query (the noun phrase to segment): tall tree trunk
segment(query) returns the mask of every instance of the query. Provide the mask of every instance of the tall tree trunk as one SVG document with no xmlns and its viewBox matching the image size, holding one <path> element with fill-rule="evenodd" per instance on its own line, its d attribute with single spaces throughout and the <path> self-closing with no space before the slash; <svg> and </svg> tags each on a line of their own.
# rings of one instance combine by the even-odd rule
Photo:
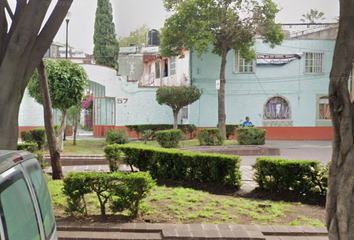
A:
<svg viewBox="0 0 354 240">
<path fill-rule="evenodd" d="M 52 175 L 52 179 L 62 179 L 63 177 L 62 168 L 60 158 L 60 153 L 56 146 L 56 140 L 54 127 L 53 122 L 53 118 L 50 95 L 49 93 L 48 82 L 45 67 L 43 59 L 37 67 L 38 72 L 38 76 L 43 103 L 44 113 L 45 128 L 49 149 L 51 161 L 52 170 L 53 174 Z"/>
<path fill-rule="evenodd" d="M 353 129 L 354 120 L 353 111 L 353 104 L 350 100 L 348 87 L 348 83 L 354 55 L 354 1 L 350 0 L 340 0 L 340 17 L 338 33 L 334 54 L 332 69 L 330 74 L 329 97 L 329 101 L 334 134 L 332 159 L 329 171 L 329 183 L 328 187 L 326 208 L 327 216 L 326 222 L 329 233 L 329 240 L 354 240 L 354 145 L 353 138 L 354 134 Z"/>
<path fill-rule="evenodd" d="M 178 111 L 173 111 L 174 122 L 173 129 L 178 129 Z"/>
<path fill-rule="evenodd" d="M 74 125 L 73 128 L 73 145 L 77 145 L 76 139 L 77 133 L 77 127 L 78 129 L 77 125 Z"/>
<path fill-rule="evenodd" d="M 0 110 L 2 114 L 0 114 L 0 149 L 13 150 L 17 150 L 18 134 L 19 134 L 18 121 L 19 107 L 22 99 L 13 99 L 9 99 L 4 101 L 0 100 Z M 0 94 L 2 92 L 0 89 Z"/>
<path fill-rule="evenodd" d="M 226 82 L 225 75 L 226 59 L 228 51 L 229 50 L 224 50 L 222 57 L 221 67 L 220 72 L 220 87 L 218 97 L 218 125 L 224 137 L 226 138 L 226 127 L 225 122 L 226 124 L 225 102 L 225 86 Z"/>
<path fill-rule="evenodd" d="M 64 149 L 63 144 L 64 135 L 64 132 L 66 129 L 67 111 L 66 110 L 62 110 L 62 119 L 60 128 L 58 134 L 57 148 L 61 151 L 65 150 Z"/>
</svg>

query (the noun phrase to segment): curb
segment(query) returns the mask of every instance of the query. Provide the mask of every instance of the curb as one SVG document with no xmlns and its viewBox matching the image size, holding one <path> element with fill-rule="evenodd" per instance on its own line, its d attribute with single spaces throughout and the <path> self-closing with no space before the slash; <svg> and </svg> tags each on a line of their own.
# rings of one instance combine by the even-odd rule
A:
<svg viewBox="0 0 354 240">
<path fill-rule="evenodd" d="M 192 239 L 207 239 L 211 240 L 216 239 L 263 240 L 278 240 L 287 238 L 292 239 L 300 238 L 305 239 L 328 239 L 327 229 L 323 227 L 291 226 L 271 226 L 249 225 L 233 225 L 223 224 L 219 225 L 211 224 L 159 224 L 137 223 L 124 223 L 120 224 L 106 223 L 83 223 L 57 222 L 58 236 L 60 240 L 83 239 L 177 239 L 181 240 Z"/>
</svg>

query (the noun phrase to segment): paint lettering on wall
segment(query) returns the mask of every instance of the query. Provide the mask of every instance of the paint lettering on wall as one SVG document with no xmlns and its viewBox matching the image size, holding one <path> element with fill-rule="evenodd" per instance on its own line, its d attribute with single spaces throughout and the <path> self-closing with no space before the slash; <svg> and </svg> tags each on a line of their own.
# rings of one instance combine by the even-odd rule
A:
<svg viewBox="0 0 354 240">
<path fill-rule="evenodd" d="M 128 98 L 117 98 L 117 104 L 126 104 L 128 102 Z"/>
</svg>

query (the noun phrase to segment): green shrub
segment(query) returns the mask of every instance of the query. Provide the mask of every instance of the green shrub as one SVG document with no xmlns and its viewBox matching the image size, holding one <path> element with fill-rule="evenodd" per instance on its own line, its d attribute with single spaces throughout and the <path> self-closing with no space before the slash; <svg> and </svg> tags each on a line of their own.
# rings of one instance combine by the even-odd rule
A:
<svg viewBox="0 0 354 240">
<path fill-rule="evenodd" d="M 151 166 L 150 162 L 149 161 L 152 157 L 154 154 L 154 148 L 152 148 L 148 146 L 140 147 L 136 147 L 125 145 L 119 145 L 118 147 L 120 151 L 124 152 L 125 157 L 123 158 L 123 162 L 126 164 L 131 166 L 132 172 L 133 170 L 132 166 L 138 167 L 137 168 L 141 171 L 149 171 Z M 124 149 L 124 151 L 121 150 Z M 127 146 L 126 148 L 124 147 Z"/>
<path fill-rule="evenodd" d="M 129 164 L 136 166 L 142 171 L 149 171 L 153 178 L 157 178 L 181 180 L 184 181 L 197 180 L 201 182 L 213 182 L 234 187 L 240 187 L 241 183 L 240 160 L 239 156 L 199 153 L 182 151 L 175 149 L 166 149 L 153 147 L 144 145 L 140 146 L 128 145 L 119 145 L 119 149 L 125 154 L 125 160 Z"/>
<path fill-rule="evenodd" d="M 140 135 L 144 133 L 146 130 L 150 130 L 152 131 L 152 135 L 154 138 L 154 134 L 157 130 L 158 131 L 173 129 L 173 124 L 143 124 L 141 125 L 126 125 L 129 131 L 135 131 L 136 134 L 139 139 L 140 137 Z M 188 134 L 193 137 L 193 131 L 194 131 L 198 128 L 193 124 L 179 124 L 178 127 L 184 134 Z"/>
<path fill-rule="evenodd" d="M 85 198 L 84 199 L 85 194 L 91 193 L 92 191 L 91 187 L 88 183 L 86 177 L 87 179 L 87 173 L 83 172 L 79 172 L 75 173 L 68 173 L 66 177 L 64 178 L 63 183 L 63 193 L 67 196 L 67 200 L 68 206 L 66 209 L 66 211 L 71 213 L 76 212 L 87 214 L 87 208 Z"/>
<path fill-rule="evenodd" d="M 224 137 L 221 133 L 221 130 L 217 128 L 210 128 L 208 129 L 201 129 L 198 135 L 198 138 L 200 145 L 222 145 L 224 141 Z"/>
<path fill-rule="evenodd" d="M 242 127 L 242 124 L 226 124 L 226 138 L 228 139 L 231 137 L 229 136 L 234 136 L 236 129 Z"/>
<path fill-rule="evenodd" d="M 155 184 L 151 177 L 148 173 L 133 173 L 125 175 L 121 172 L 107 173 L 86 172 L 82 173 L 70 173 L 65 177 L 63 187 L 63 193 L 67 196 L 68 206 L 67 211 L 72 213 L 76 211 L 87 214 L 87 209 L 85 199 L 85 195 L 91 193 L 95 193 L 99 201 L 102 215 L 106 216 L 106 207 L 107 203 L 110 203 L 110 207 L 114 212 L 118 212 L 126 210 L 130 210 L 133 217 L 137 217 L 140 203 L 148 194 Z"/>
<path fill-rule="evenodd" d="M 33 153 L 35 153 L 36 152 L 38 148 L 37 143 L 33 142 L 28 142 L 30 143 L 22 143 L 17 145 L 17 150 L 22 150 L 27 151 Z"/>
<path fill-rule="evenodd" d="M 92 173 L 86 174 L 86 176 L 85 181 L 88 185 L 91 190 L 95 193 L 100 203 L 101 215 L 104 216 L 106 215 L 106 204 L 108 203 L 109 199 L 111 199 L 115 192 L 116 188 L 121 185 L 121 181 L 124 175 L 124 174 L 120 172 L 110 173 L 112 174 L 106 173 L 90 172 Z M 122 194 L 126 194 L 124 191 Z"/>
<path fill-rule="evenodd" d="M 118 185 L 115 189 L 114 196 L 111 206 L 111 210 L 114 212 L 121 212 L 127 209 L 130 211 L 132 217 L 134 218 L 138 217 L 140 204 L 142 201 L 156 184 L 154 180 L 152 179 L 151 175 L 145 172 L 140 172 L 136 173 L 132 173 L 122 176 L 121 180 L 123 184 Z"/>
<path fill-rule="evenodd" d="M 264 157 L 258 157 L 256 163 L 251 167 L 255 170 L 254 179 L 258 184 L 260 189 L 265 189 L 278 192 L 289 190 L 301 193 L 307 193 L 320 192 L 321 194 L 325 194 L 327 190 L 328 169 L 316 161 L 288 160 L 284 159 Z"/>
<path fill-rule="evenodd" d="M 33 141 L 37 143 L 38 147 L 38 151 L 39 150 L 43 148 L 45 143 L 46 143 L 46 134 L 45 129 L 44 127 L 41 127 L 37 128 L 30 130 L 30 132 L 32 136 Z"/>
<path fill-rule="evenodd" d="M 121 129 L 122 130 L 114 129 L 108 129 L 106 133 L 106 143 L 109 144 L 124 144 L 129 142 L 129 138 L 127 132 Z"/>
<path fill-rule="evenodd" d="M 47 161 L 46 163 L 44 158 L 44 154 L 43 150 L 38 150 L 34 152 L 36 155 L 36 157 L 42 169 L 46 168 L 48 165 Z"/>
<path fill-rule="evenodd" d="M 183 130 L 181 131 L 185 134 L 188 134 L 190 139 L 191 139 L 195 136 L 193 136 L 193 132 L 197 130 L 197 127 L 193 124 L 179 124 L 178 127 L 178 129 Z"/>
<path fill-rule="evenodd" d="M 21 131 L 20 133 L 22 142 L 27 143 L 34 142 L 34 141 L 30 132 L 26 131 Z"/>
<path fill-rule="evenodd" d="M 112 144 L 104 147 L 103 152 L 104 150 L 104 155 L 108 161 L 109 162 L 109 166 L 110 172 L 114 172 L 118 171 L 121 159 L 121 155 L 118 146 L 120 145 L 116 144 Z"/>
<path fill-rule="evenodd" d="M 177 147 L 179 143 L 184 136 L 182 131 L 178 129 L 173 129 L 175 130 L 168 130 L 158 131 L 155 133 L 156 141 L 164 148 L 172 148 Z"/>
<path fill-rule="evenodd" d="M 240 145 L 263 145 L 265 144 L 265 140 L 266 130 L 254 127 L 248 127 L 244 128 L 238 128 L 237 131 L 237 140 Z"/>
</svg>

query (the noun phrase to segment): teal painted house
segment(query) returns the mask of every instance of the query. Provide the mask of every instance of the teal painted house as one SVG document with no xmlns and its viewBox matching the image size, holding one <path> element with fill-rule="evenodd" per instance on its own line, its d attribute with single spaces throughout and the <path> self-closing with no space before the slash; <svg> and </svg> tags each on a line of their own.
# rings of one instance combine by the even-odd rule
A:
<svg viewBox="0 0 354 240">
<path fill-rule="evenodd" d="M 276 128 L 283 127 L 331 127 L 331 122 L 328 101 L 329 74 L 331 69 L 335 40 L 290 39 L 284 40 L 283 44 L 270 49 L 269 44 L 263 43 L 262 39 L 257 39 L 254 47 L 257 54 L 257 59 L 251 62 L 245 62 L 235 51 L 230 51 L 227 57 L 225 102 L 226 108 L 226 124 L 233 124 L 242 123 L 247 115 L 256 126 Z M 192 53 L 190 59 L 190 71 L 191 83 L 201 89 L 202 93 L 200 100 L 189 107 L 189 122 L 201 127 L 215 127 L 218 122 L 218 91 L 216 87 L 216 81 L 219 77 L 221 58 L 211 53 L 204 54 L 201 58 L 197 58 L 197 53 Z M 289 128 L 281 128 L 284 130 Z"/>
</svg>

